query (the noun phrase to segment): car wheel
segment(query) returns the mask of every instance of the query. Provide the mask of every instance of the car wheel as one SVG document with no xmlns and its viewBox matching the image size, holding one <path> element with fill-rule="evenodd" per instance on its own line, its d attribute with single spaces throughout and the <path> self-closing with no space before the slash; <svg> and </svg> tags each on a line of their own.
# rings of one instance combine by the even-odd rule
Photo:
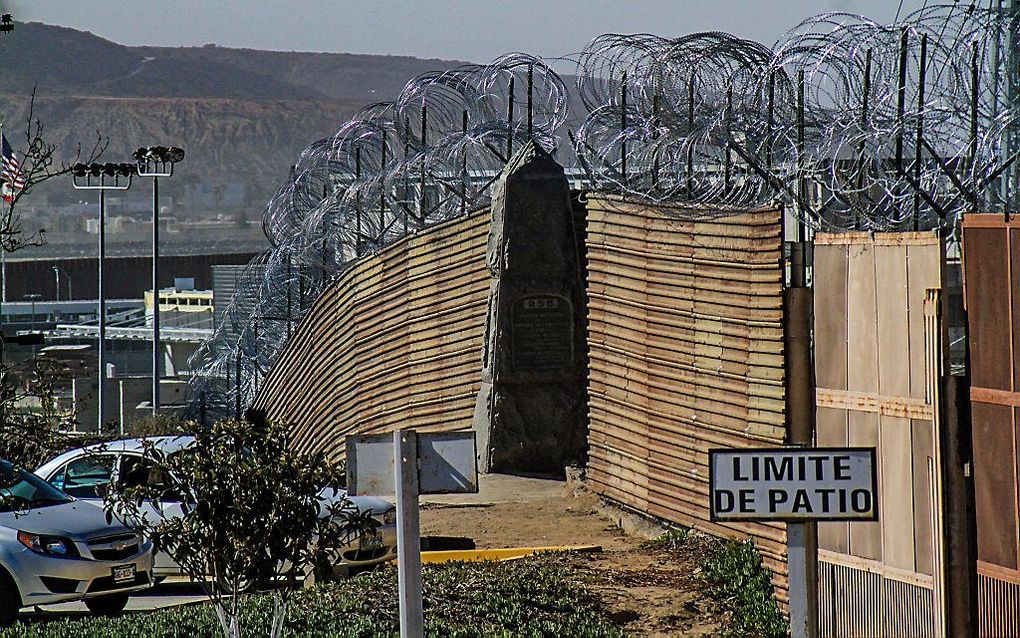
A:
<svg viewBox="0 0 1020 638">
<path fill-rule="evenodd" d="M 3 573 L 0 577 L 0 628 L 5 628 L 11 626 L 16 622 L 21 606 L 21 600 L 17 588 L 7 575 Z"/>
<path fill-rule="evenodd" d="M 114 616 L 118 615 L 124 610 L 129 598 L 129 594 L 122 593 L 84 599 L 84 603 L 93 615 L 102 616 Z"/>
</svg>

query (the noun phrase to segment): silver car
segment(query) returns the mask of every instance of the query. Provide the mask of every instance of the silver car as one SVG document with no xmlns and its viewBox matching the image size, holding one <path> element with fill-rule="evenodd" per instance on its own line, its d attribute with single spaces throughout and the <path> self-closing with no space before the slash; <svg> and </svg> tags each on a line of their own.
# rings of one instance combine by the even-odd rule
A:
<svg viewBox="0 0 1020 638">
<path fill-rule="evenodd" d="M 190 436 L 163 436 L 137 439 L 120 440 L 77 449 L 64 453 L 41 466 L 34 473 L 73 497 L 102 505 L 102 491 L 115 478 L 122 484 L 129 485 L 131 476 L 148 476 L 148 471 L 138 472 L 138 464 L 144 463 L 143 455 L 147 446 L 154 446 L 167 456 L 192 445 L 195 439 Z M 371 567 L 395 558 L 396 548 L 395 505 L 375 497 L 353 496 L 347 498 L 361 512 L 370 512 L 378 527 L 373 531 L 367 532 L 340 551 L 341 561 L 335 568 L 340 573 Z M 150 503 L 143 504 L 148 520 L 183 516 L 182 504 L 163 501 L 158 505 Z M 183 575 L 180 566 L 164 552 L 156 551 L 154 573 L 158 581 L 170 576 Z M 324 504 L 341 501 L 346 497 L 346 491 L 327 488 L 319 495 Z"/>
<path fill-rule="evenodd" d="M 16 467 L 6 460 L 0 460 L 0 603 L 0 627 L 13 624 L 21 607 L 82 600 L 93 613 L 107 615 L 119 613 L 126 604 L 130 593 L 152 587 L 152 544 L 132 530 L 117 523 L 109 524 L 103 511 L 94 505 L 73 499 L 31 473 Z"/>
</svg>

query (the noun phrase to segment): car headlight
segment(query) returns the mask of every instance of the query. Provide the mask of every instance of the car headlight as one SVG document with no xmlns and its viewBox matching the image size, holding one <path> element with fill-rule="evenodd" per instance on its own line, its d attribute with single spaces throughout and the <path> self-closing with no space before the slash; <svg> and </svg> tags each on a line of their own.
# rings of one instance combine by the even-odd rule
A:
<svg viewBox="0 0 1020 638">
<path fill-rule="evenodd" d="M 392 508 L 383 513 L 382 520 L 384 525 L 392 525 L 396 523 L 396 509 Z"/>
<path fill-rule="evenodd" d="M 43 555 L 55 557 L 68 557 L 77 556 L 78 554 L 73 544 L 70 540 L 60 537 L 41 535 L 23 531 L 19 531 L 17 535 L 18 540 L 27 548 L 36 553 Z"/>
</svg>

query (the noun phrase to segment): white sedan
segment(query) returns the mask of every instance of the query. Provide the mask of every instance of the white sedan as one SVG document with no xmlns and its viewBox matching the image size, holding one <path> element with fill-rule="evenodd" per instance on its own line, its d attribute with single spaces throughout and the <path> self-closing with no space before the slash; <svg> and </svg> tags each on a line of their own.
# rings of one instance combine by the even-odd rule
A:
<svg viewBox="0 0 1020 638">
<path fill-rule="evenodd" d="M 148 471 L 138 472 L 138 465 L 146 463 L 143 455 L 147 446 L 154 446 L 168 456 L 193 444 L 194 438 L 190 436 L 162 436 L 145 438 L 120 440 L 71 450 L 51 460 L 35 470 L 35 474 L 71 496 L 98 504 L 101 508 L 103 491 L 114 479 L 129 488 L 130 477 L 149 475 Z M 346 496 L 345 491 L 325 488 L 320 496 L 327 501 L 341 500 L 345 497 L 361 512 L 369 512 L 378 526 L 375 530 L 366 532 L 340 552 L 340 562 L 335 569 L 340 572 L 371 567 L 393 559 L 396 551 L 395 505 L 380 498 L 365 496 Z M 157 552 L 154 561 L 154 574 L 157 579 L 183 574 L 181 568 L 165 552 Z M 159 507 L 152 503 L 145 503 L 151 517 L 184 516 L 180 503 L 162 502 Z"/>
</svg>

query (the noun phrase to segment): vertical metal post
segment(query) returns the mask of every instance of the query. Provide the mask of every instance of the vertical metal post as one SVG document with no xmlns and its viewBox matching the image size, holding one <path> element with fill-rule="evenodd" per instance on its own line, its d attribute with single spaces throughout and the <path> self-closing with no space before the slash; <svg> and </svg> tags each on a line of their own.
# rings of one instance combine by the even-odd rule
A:
<svg viewBox="0 0 1020 638">
<path fill-rule="evenodd" d="M 323 213 L 322 230 L 322 236 L 320 250 L 320 289 L 324 289 L 326 284 L 327 274 L 326 262 L 327 252 L 327 242 L 328 234 L 327 229 L 328 213 L 328 209 Z M 323 183 L 323 202 L 324 206 L 328 206 L 326 201 L 329 195 L 327 183 Z"/>
<path fill-rule="evenodd" d="M 906 90 L 907 62 L 908 30 L 904 27 L 901 31 L 899 51 L 899 62 L 897 92 L 897 104 L 896 117 L 897 131 L 895 143 L 895 160 L 897 168 L 902 169 L 903 165 L 904 142 L 903 123 L 905 112 Z"/>
<path fill-rule="evenodd" d="M 240 420 L 241 416 L 241 382 L 240 382 L 242 367 L 240 343 L 240 339 L 237 344 L 237 350 L 235 356 L 235 418 Z"/>
<path fill-rule="evenodd" d="M 690 197 L 693 191 L 693 147 L 691 139 L 694 129 L 694 108 L 695 86 L 695 77 L 692 71 L 688 87 L 687 136 L 688 134 L 686 165 L 686 188 L 688 197 Z"/>
<path fill-rule="evenodd" d="M 533 65 L 528 65 L 527 86 L 527 130 L 529 139 L 533 139 Z"/>
<path fill-rule="evenodd" d="M 162 353 L 160 347 L 160 309 L 159 286 L 159 176 L 153 176 L 152 223 L 152 279 L 153 301 L 152 348 L 152 408 L 154 417 L 160 408 L 160 393 L 161 363 Z"/>
<path fill-rule="evenodd" d="M 381 139 L 380 179 L 379 212 L 379 229 L 377 241 L 381 246 L 385 232 L 386 191 L 386 178 L 387 146 L 387 131 L 383 128 Z"/>
<path fill-rule="evenodd" d="M 724 168 L 724 187 L 726 193 L 730 192 L 732 172 L 732 155 L 731 146 L 727 144 L 725 153 Z M 731 129 L 733 108 L 732 107 L 733 93 L 731 84 L 727 89 L 727 102 L 725 114 L 725 124 L 728 141 L 732 141 Z"/>
<path fill-rule="evenodd" d="M 784 354 L 788 387 L 786 399 L 787 424 L 787 445 L 800 447 L 813 445 L 815 426 L 815 383 L 811 349 L 812 291 L 806 285 L 806 257 L 805 226 L 801 222 L 797 241 L 792 244 L 790 264 L 790 285 L 784 292 L 785 335 Z M 795 638 L 816 638 L 818 634 L 818 567 L 817 522 L 787 523 L 787 533 L 791 634 Z"/>
<path fill-rule="evenodd" d="M 286 301 L 286 334 L 288 341 L 291 336 L 292 312 L 292 256 L 288 253 L 286 275 L 287 280 Z"/>
<path fill-rule="evenodd" d="M 467 144 L 465 143 L 461 156 L 461 186 L 462 190 L 460 210 L 462 214 L 466 213 L 468 194 L 467 156 Z M 466 138 L 468 127 L 468 110 L 462 110 L 462 133 Z"/>
<path fill-rule="evenodd" d="M 513 129 L 514 107 L 514 82 L 515 78 L 511 74 L 508 85 L 507 125 L 508 126 L 507 139 L 507 160 L 509 161 L 513 153 Z"/>
<path fill-rule="evenodd" d="M 99 189 L 100 201 L 99 240 L 98 289 L 99 338 L 98 343 L 98 365 L 99 369 L 98 382 L 98 431 L 102 432 L 106 416 L 105 394 L 106 386 L 106 311 L 105 267 L 106 259 L 106 234 L 105 230 L 106 214 L 106 206 L 105 189 Z"/>
<path fill-rule="evenodd" d="M 356 233 L 355 256 L 360 257 L 361 252 L 362 230 L 361 199 L 361 193 L 360 184 L 356 184 L 356 190 L 355 214 L 356 220 Z M 361 149 L 359 145 L 355 150 L 355 181 L 360 183 L 361 173 Z"/>
<path fill-rule="evenodd" d="M 621 136 L 620 151 L 620 155 L 622 182 L 625 189 L 628 185 L 627 164 L 627 154 L 626 133 L 628 124 L 627 113 L 627 75 L 624 71 L 621 82 L 621 113 L 620 130 Z"/>
<path fill-rule="evenodd" d="M 410 196 L 409 175 L 407 169 L 403 171 L 403 191 L 402 195 L 403 209 L 403 231 L 406 236 L 408 230 L 408 225 L 409 203 Z M 404 117 L 404 139 L 403 150 L 404 162 L 406 163 L 410 154 L 410 139 L 411 135 L 409 115 Z"/>
<path fill-rule="evenodd" d="M 397 553 L 400 629 L 400 638 L 420 638 L 424 637 L 423 624 L 420 542 L 417 436 L 415 430 L 401 430 L 393 433 L 395 482 L 397 506 Z"/>
<path fill-rule="evenodd" d="M 920 186 L 922 155 L 922 142 L 924 133 L 923 120 L 925 101 L 925 90 L 927 55 L 927 34 L 923 34 L 921 38 L 918 77 L 917 120 L 914 166 L 914 180 Z M 913 197 L 913 230 L 918 231 L 920 223 L 920 193 L 915 190 Z"/>
<path fill-rule="evenodd" d="M 420 223 L 424 222 L 424 217 L 426 213 L 426 180 L 425 165 L 423 160 L 420 170 L 420 175 L 418 211 L 418 215 Z M 423 99 L 421 110 L 421 123 L 420 134 L 423 152 L 427 144 L 427 105 Z"/>
<path fill-rule="evenodd" d="M 860 118 L 860 123 L 861 133 L 866 132 L 868 127 L 870 106 L 870 93 L 872 58 L 872 49 L 866 49 L 864 76 L 863 81 L 862 102 Z M 858 163 L 857 167 L 858 173 L 857 188 L 862 189 L 864 181 L 865 159 L 865 142 L 863 138 L 858 147 Z M 860 229 L 860 220 L 859 215 L 855 210 L 855 218 L 854 229 Z"/>
<path fill-rule="evenodd" d="M 805 112 L 805 78 L 803 70 L 798 70 L 797 79 L 797 105 L 796 109 L 797 127 L 797 147 L 796 170 L 797 176 L 796 191 L 799 200 L 797 204 L 798 216 L 802 222 L 808 212 L 801 209 L 801 203 L 806 202 L 805 181 Z M 803 241 L 803 233 L 797 238 Z"/>
<path fill-rule="evenodd" d="M 767 97 L 766 118 L 766 132 L 765 165 L 767 170 L 771 173 L 772 165 L 773 151 L 774 119 L 775 77 L 775 73 L 770 71 L 768 79 Z"/>
<path fill-rule="evenodd" d="M 979 62 L 978 45 L 975 41 L 972 45 L 971 76 L 971 102 L 969 152 L 970 167 L 972 168 L 976 165 L 977 157 L 978 127 L 979 77 Z"/>
<path fill-rule="evenodd" d="M 660 106 L 661 96 L 657 91 L 652 97 L 653 135 L 653 140 L 658 140 L 659 136 L 659 116 L 661 105 Z M 652 176 L 652 188 L 657 190 L 658 184 L 658 177 L 660 161 L 657 147 L 653 157 Z"/>
</svg>

